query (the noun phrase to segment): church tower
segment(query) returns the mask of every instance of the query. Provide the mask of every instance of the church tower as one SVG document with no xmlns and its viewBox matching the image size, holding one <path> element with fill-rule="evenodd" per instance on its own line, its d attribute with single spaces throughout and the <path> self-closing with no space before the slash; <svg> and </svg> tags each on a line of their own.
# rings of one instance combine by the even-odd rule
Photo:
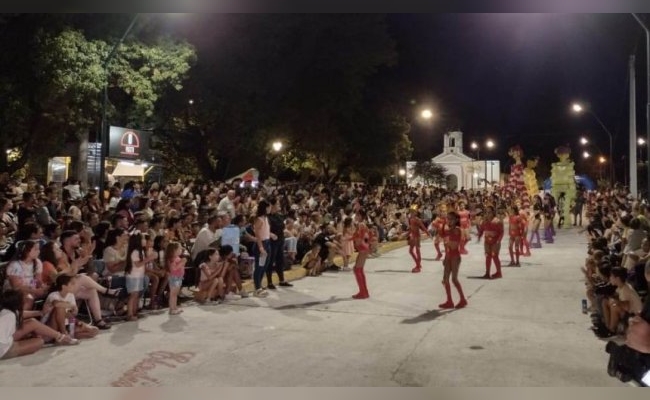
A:
<svg viewBox="0 0 650 400">
<path fill-rule="evenodd" d="M 463 143 L 462 138 L 463 134 L 459 131 L 452 131 L 454 132 L 449 132 L 444 135 L 444 145 L 443 154 L 456 154 L 463 155 Z"/>
</svg>

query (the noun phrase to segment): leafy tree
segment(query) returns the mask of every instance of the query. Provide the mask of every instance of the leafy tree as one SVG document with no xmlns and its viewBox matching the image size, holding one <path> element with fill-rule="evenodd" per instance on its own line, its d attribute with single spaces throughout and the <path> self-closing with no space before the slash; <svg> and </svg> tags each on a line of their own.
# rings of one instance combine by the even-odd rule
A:
<svg viewBox="0 0 650 400">
<path fill-rule="evenodd" d="M 414 177 L 421 179 L 424 183 L 426 185 L 434 184 L 440 186 L 445 185 L 447 181 L 447 172 L 445 168 L 439 164 L 432 161 L 417 162 L 414 167 L 412 172 Z"/>
<path fill-rule="evenodd" d="M 33 154 L 55 155 L 67 140 L 79 143 L 78 178 L 83 181 L 87 171 L 85 157 L 88 146 L 89 132 L 98 132 L 101 116 L 101 94 L 106 81 L 109 86 L 109 120 L 111 124 L 140 128 L 151 127 L 155 121 L 155 110 L 163 95 L 170 90 L 179 90 L 195 58 L 193 48 L 186 43 L 158 37 L 146 43 L 131 39 L 121 46 L 106 71 L 102 65 L 113 45 L 104 40 L 86 38 L 83 32 L 69 25 L 69 19 L 58 17 L 41 17 L 38 24 L 24 16 L 18 16 L 5 22 L 6 31 L 27 38 L 19 66 L 9 67 L 10 74 L 0 81 L 0 97 L 6 102 L 0 128 L 0 138 L 5 147 L 20 147 L 24 156 L 17 159 L 10 165 L 0 154 L 0 168 L 11 172 L 23 166 Z M 8 39 L 2 41 L 2 48 L 9 49 L 11 44 Z M 37 29 L 18 29 L 22 25 L 40 27 Z"/>
</svg>

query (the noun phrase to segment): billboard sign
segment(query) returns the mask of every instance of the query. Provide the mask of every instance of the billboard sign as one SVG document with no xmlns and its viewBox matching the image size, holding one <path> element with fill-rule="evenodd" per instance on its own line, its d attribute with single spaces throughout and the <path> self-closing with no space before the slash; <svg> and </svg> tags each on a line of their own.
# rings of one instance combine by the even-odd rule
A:
<svg viewBox="0 0 650 400">
<path fill-rule="evenodd" d="M 109 133 L 109 157 L 133 160 L 149 160 L 149 147 L 150 132 L 126 128 L 111 126 Z"/>
</svg>

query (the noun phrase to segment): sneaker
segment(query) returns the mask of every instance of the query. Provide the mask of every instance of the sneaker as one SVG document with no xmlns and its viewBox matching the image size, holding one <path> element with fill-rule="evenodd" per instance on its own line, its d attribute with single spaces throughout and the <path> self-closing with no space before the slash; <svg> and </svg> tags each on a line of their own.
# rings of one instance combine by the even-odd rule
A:
<svg viewBox="0 0 650 400">
<path fill-rule="evenodd" d="M 242 298 L 243 297 L 237 294 L 231 293 L 229 293 L 225 295 L 225 300 L 229 301 L 238 300 Z"/>
<path fill-rule="evenodd" d="M 266 290 L 262 289 L 259 289 L 255 291 L 254 294 L 255 297 L 264 298 L 268 296 L 268 292 Z"/>
<path fill-rule="evenodd" d="M 290 283 L 286 281 L 284 281 L 279 283 L 279 286 L 286 287 L 293 287 L 293 284 Z"/>
<path fill-rule="evenodd" d="M 276 290 L 277 289 L 275 285 L 271 283 L 272 284 L 268 284 L 267 287 L 267 289 L 274 290 Z"/>
<path fill-rule="evenodd" d="M 239 296 L 242 298 L 247 298 L 249 297 L 249 293 L 243 290 L 242 289 L 239 293 Z"/>
</svg>

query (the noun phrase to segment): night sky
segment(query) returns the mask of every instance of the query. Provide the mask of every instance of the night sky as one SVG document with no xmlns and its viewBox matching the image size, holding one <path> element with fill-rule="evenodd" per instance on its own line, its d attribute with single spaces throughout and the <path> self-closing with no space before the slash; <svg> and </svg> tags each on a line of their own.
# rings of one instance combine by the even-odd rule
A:
<svg viewBox="0 0 650 400">
<path fill-rule="evenodd" d="M 645 135 L 645 34 L 631 14 L 389 14 L 389 29 L 398 44 L 399 64 L 382 73 L 382 79 L 391 86 L 393 95 L 403 97 L 404 110 L 413 120 L 412 138 L 416 148 L 416 157 L 439 154 L 442 147 L 442 134 L 451 129 L 462 129 L 467 153 L 472 140 L 483 142 L 489 137 L 497 142 L 498 149 L 495 153 L 508 168 L 507 147 L 520 144 L 527 155 L 539 155 L 549 163 L 556 160 L 552 150 L 560 144 L 570 144 L 578 169 L 587 168 L 580 156 L 579 136 L 585 135 L 595 139 L 595 143 L 605 156 L 608 152 L 609 142 L 608 135 L 589 114 L 575 115 L 569 111 L 572 101 L 581 101 L 589 105 L 614 135 L 614 157 L 621 164 L 621 158 L 627 151 L 629 120 L 629 56 L 636 53 L 637 127 L 638 135 Z M 437 112 L 437 119 L 427 126 L 417 123 L 417 111 L 430 105 Z M 619 180 L 623 179 L 621 167 Z"/>
</svg>

